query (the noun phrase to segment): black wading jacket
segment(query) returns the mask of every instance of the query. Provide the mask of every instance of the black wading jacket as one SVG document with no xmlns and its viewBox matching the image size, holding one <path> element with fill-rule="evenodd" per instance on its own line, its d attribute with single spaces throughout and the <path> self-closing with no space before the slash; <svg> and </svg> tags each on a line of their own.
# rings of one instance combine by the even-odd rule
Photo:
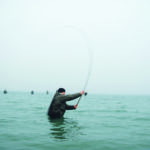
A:
<svg viewBox="0 0 150 150">
<path fill-rule="evenodd" d="M 50 117 L 51 118 L 59 118 L 63 117 L 64 114 L 66 110 L 72 110 L 76 108 L 72 105 L 68 105 L 67 106 L 66 101 L 70 101 L 77 98 L 81 96 L 81 94 L 79 93 L 67 95 L 63 95 L 58 93 L 59 92 L 56 92 L 53 98 L 48 110 L 48 114 Z"/>
</svg>

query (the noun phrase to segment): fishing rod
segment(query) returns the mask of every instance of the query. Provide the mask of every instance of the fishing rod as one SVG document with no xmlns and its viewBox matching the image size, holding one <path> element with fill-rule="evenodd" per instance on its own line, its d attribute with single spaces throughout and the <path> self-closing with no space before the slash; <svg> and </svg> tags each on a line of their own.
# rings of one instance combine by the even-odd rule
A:
<svg viewBox="0 0 150 150">
<path fill-rule="evenodd" d="M 89 52 L 88 56 L 89 54 L 89 59 L 88 72 L 87 77 L 85 81 L 85 83 L 83 89 L 85 91 L 87 86 L 88 86 L 89 81 L 92 71 L 93 59 L 93 55 L 91 50 L 89 46 L 88 45 L 88 54 Z M 79 97 L 78 101 L 76 105 L 78 105 L 83 96 Z M 85 92 L 84 94 L 86 97 L 87 93 L 87 92 Z M 87 44 L 89 45 L 89 43 Z"/>
<path fill-rule="evenodd" d="M 86 33 L 87 32 L 85 32 L 79 28 L 75 26 L 69 25 L 64 27 L 69 28 L 71 28 L 79 32 L 82 37 L 86 43 L 87 47 L 89 60 L 88 69 L 87 77 L 84 84 L 83 89 L 85 91 L 88 85 L 90 77 L 92 72 L 93 62 L 93 52 L 90 46 L 90 41 L 89 43 L 88 37 Z M 82 96 L 80 96 L 76 105 L 78 105 L 80 101 L 82 98 Z M 84 95 L 86 96 L 87 95 L 86 91 Z"/>
</svg>

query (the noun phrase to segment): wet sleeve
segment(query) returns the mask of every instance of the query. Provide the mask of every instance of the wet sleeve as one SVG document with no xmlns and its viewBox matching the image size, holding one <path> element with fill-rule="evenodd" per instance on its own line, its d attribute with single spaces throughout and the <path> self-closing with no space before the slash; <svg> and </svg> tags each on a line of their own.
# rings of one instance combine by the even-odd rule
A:
<svg viewBox="0 0 150 150">
<path fill-rule="evenodd" d="M 66 103 L 65 108 L 67 110 L 71 110 L 75 109 L 74 105 L 67 105 Z"/>
<path fill-rule="evenodd" d="M 65 95 L 63 98 L 64 101 L 70 101 L 77 98 L 81 96 L 81 94 L 80 93 L 76 93 L 76 94 Z"/>
</svg>

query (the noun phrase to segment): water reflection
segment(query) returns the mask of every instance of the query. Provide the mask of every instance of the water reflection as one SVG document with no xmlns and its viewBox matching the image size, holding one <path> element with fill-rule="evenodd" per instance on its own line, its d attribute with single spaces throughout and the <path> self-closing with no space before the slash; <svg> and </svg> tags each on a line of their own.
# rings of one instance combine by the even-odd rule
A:
<svg viewBox="0 0 150 150">
<path fill-rule="evenodd" d="M 71 140 L 79 135 L 80 129 L 79 131 L 80 127 L 78 126 L 78 122 L 75 121 L 69 118 L 53 119 L 48 118 L 50 123 L 50 137 L 54 139 L 55 140 L 60 140 L 62 141 L 67 140 Z"/>
</svg>

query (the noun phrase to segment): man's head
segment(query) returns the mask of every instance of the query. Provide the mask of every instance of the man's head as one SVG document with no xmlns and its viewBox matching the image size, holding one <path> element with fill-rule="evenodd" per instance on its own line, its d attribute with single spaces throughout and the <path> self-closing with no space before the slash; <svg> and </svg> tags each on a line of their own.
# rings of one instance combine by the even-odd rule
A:
<svg viewBox="0 0 150 150">
<path fill-rule="evenodd" d="M 65 89 L 63 88 L 59 88 L 58 91 L 59 94 L 65 95 Z"/>
</svg>

